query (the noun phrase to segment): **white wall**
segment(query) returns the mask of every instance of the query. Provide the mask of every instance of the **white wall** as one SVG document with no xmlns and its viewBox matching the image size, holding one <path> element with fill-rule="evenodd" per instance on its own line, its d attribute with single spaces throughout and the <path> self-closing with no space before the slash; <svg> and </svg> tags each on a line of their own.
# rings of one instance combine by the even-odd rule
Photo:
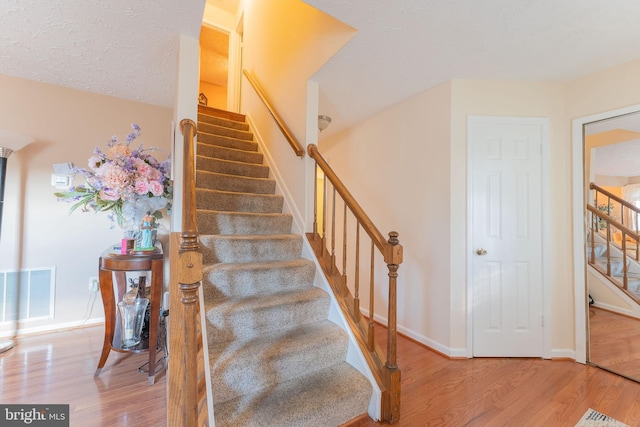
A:
<svg viewBox="0 0 640 427">
<path fill-rule="evenodd" d="M 85 168 L 94 146 L 104 147 L 114 133 L 124 140 L 133 122 L 141 126 L 142 132 L 136 142 L 144 143 L 144 147 L 155 146 L 164 150 L 155 157 L 163 161 L 170 150 L 171 132 L 171 109 L 164 108 L 66 88 L 0 75 L 0 129 L 18 132 L 35 138 L 35 142 L 9 158 L 6 187 L 5 208 L 0 245 L 0 270 L 55 266 L 57 270 L 55 319 L 21 326 L 33 328 L 53 328 L 77 325 L 84 320 L 89 298 L 88 282 L 89 276 L 98 276 L 98 257 L 107 247 L 120 240 L 122 233 L 117 229 L 111 229 L 107 215 L 77 212 L 69 216 L 69 205 L 55 199 L 50 181 L 53 163 L 71 162 Z M 98 297 L 89 318 L 103 318 L 102 305 Z M 169 223 L 165 220 L 162 232 L 167 233 Z"/>
<path fill-rule="evenodd" d="M 243 65 L 259 83 L 269 100 L 300 144 L 306 148 L 307 123 L 317 124 L 316 120 L 308 120 L 307 101 L 307 89 L 308 81 L 315 71 L 335 53 L 355 32 L 352 28 L 306 4 L 297 0 L 275 0 L 268 2 L 246 0 L 242 3 L 239 13 L 244 15 L 244 34 Z M 253 125 L 256 136 L 264 142 L 266 155 L 271 157 L 274 173 L 280 174 L 284 185 L 279 189 L 289 193 L 293 204 L 288 208 L 302 224 L 304 220 L 306 196 L 305 191 L 305 178 L 308 166 L 304 160 L 297 157 L 276 126 L 274 121 L 246 79 L 242 83 L 242 111 Z M 311 113 L 317 117 L 317 109 Z"/>
<path fill-rule="evenodd" d="M 552 331 L 551 346 L 555 349 L 573 348 L 573 313 L 571 309 L 573 290 L 571 284 L 571 220 L 569 215 L 559 215 L 558 212 L 569 212 L 571 208 L 571 175 L 570 140 L 566 131 L 566 120 L 564 114 L 564 93 L 562 85 L 554 83 L 471 80 L 454 80 L 452 94 L 452 119 L 451 158 L 452 164 L 466 165 L 451 175 L 452 210 L 451 229 L 451 288 L 452 296 L 451 315 L 452 319 L 451 340 L 453 349 L 464 348 L 467 342 L 466 327 L 461 322 L 466 319 L 467 306 L 458 302 L 465 301 L 466 287 L 465 269 L 459 267 L 458 261 L 466 259 L 467 192 L 466 188 L 467 178 L 466 173 L 467 145 L 466 124 L 468 115 L 548 117 L 550 119 L 551 195 L 551 259 L 555 261 L 550 267 L 551 295 L 551 324 Z"/>
<path fill-rule="evenodd" d="M 451 242 L 449 237 L 451 196 L 449 191 L 448 178 L 452 171 L 449 142 L 451 138 L 451 83 L 445 83 L 392 107 L 325 141 L 320 134 L 319 149 L 349 190 L 385 236 L 390 231 L 397 231 L 404 250 L 404 261 L 398 271 L 398 330 L 441 351 L 447 351 L 450 346 L 450 316 L 449 271 Z M 376 315 L 386 318 L 387 294 L 384 290 L 377 294 Z M 368 301 L 368 290 L 362 290 L 361 301 Z M 386 285 L 383 277 L 379 284 Z"/>
</svg>

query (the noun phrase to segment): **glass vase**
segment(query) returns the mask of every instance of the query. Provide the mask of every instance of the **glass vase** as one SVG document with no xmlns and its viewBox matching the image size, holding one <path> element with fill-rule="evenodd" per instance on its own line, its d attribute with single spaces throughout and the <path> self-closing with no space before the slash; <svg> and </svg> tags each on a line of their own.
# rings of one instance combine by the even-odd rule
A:
<svg viewBox="0 0 640 427">
<path fill-rule="evenodd" d="M 133 347 L 139 344 L 141 340 L 142 329 L 144 324 L 145 312 L 149 302 L 149 298 L 135 298 L 132 302 L 121 301 L 117 303 L 120 315 L 122 347 L 124 349 Z"/>
</svg>

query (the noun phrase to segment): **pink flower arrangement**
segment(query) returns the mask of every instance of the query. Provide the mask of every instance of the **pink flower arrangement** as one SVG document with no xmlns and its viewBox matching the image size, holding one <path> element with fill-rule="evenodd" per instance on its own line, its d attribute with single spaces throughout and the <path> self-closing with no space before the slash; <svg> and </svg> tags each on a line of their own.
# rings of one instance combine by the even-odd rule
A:
<svg viewBox="0 0 640 427">
<path fill-rule="evenodd" d="M 170 159 L 160 162 L 148 152 L 159 150 L 155 148 L 143 149 L 142 144 L 135 150 L 129 146 L 140 134 L 140 126 L 132 124 L 133 132 L 128 134 L 125 142 L 120 142 L 117 136 L 112 136 L 105 153 L 97 146 L 88 161 L 88 169 L 76 169 L 76 172 L 84 176 L 86 182 L 66 192 L 54 193 L 60 199 L 74 202 L 70 210 L 72 212 L 79 208 L 85 211 L 99 212 L 112 210 L 119 225 L 124 228 L 138 227 L 140 219 L 149 211 L 157 218 L 163 217 L 160 210 L 165 208 L 170 212 L 172 196 L 172 183 L 170 179 Z"/>
</svg>

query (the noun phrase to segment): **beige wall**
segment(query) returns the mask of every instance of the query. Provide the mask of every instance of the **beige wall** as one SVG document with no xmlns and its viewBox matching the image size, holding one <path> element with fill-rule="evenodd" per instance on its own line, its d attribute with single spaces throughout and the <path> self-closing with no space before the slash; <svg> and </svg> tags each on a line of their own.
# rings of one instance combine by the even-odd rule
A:
<svg viewBox="0 0 640 427">
<path fill-rule="evenodd" d="M 451 199 L 447 177 L 465 167 L 463 162 L 453 166 L 450 156 L 451 84 L 445 83 L 389 108 L 354 127 L 327 140 L 320 139 L 319 150 L 384 235 L 391 231 L 397 231 L 404 250 L 404 261 L 399 270 L 398 295 L 398 320 L 400 331 L 445 352 L 449 345 L 450 315 L 449 272 L 451 242 L 449 235 L 451 213 L 450 209 Z M 377 295 L 376 314 L 386 319 L 386 292 L 384 287 Z M 361 296 L 361 301 L 368 301 L 366 289 Z M 385 277 L 381 274 L 380 286 L 385 284 Z"/>
<path fill-rule="evenodd" d="M 632 105 L 640 104 L 640 85 L 636 85 L 640 70 L 640 61 L 634 61 L 568 83 L 456 80 L 394 106 L 321 144 L 320 148 L 365 208 L 383 229 L 398 229 L 405 252 L 405 261 L 400 270 L 399 328 L 425 343 L 454 356 L 465 354 L 467 345 L 466 220 L 467 197 L 466 188 L 466 123 L 468 115 L 548 117 L 550 121 L 550 172 L 552 184 L 550 190 L 550 257 L 553 261 L 549 266 L 551 313 L 551 357 L 571 357 L 575 351 L 572 210 L 572 119 Z M 417 188 L 422 192 L 436 191 L 428 200 L 438 200 L 436 211 L 446 213 L 436 233 L 431 230 L 438 215 L 411 191 Z M 424 126 L 407 126 L 407 118 L 430 118 Z M 438 157 L 425 159 L 427 153 Z M 413 141 L 406 148 L 405 141 Z"/>
<path fill-rule="evenodd" d="M 255 0 L 245 0 L 243 4 L 244 12 L 244 68 L 251 72 L 264 87 L 265 92 L 298 140 L 305 140 L 305 123 L 307 80 L 356 33 L 354 29 L 326 14 L 298 0 L 272 0 L 268 2 Z M 245 79 L 243 83 L 243 94 L 252 90 Z"/>
<path fill-rule="evenodd" d="M 274 0 L 269 2 L 250 0 L 244 0 L 241 8 L 244 19 L 244 32 L 243 65 L 259 83 L 268 98 L 300 144 L 306 148 L 307 122 L 307 83 L 312 74 L 337 51 L 355 32 L 352 28 L 298 0 Z M 279 190 L 284 192 L 289 204 L 284 208 L 293 214 L 298 224 L 304 223 L 307 200 L 306 185 L 309 165 L 306 160 L 296 157 L 283 135 L 247 80 L 242 80 L 242 112 L 246 114 L 258 139 L 266 144 L 263 148 L 274 173 L 280 177 Z M 311 122 L 317 123 L 315 111 Z"/>
<path fill-rule="evenodd" d="M 564 92 L 562 84 L 500 81 L 454 80 L 398 104 L 326 141 L 321 140 L 320 149 L 377 225 L 384 231 L 397 230 L 404 248 L 405 260 L 399 271 L 398 321 L 399 330 L 444 353 L 463 357 L 467 355 L 467 282 L 466 277 L 467 177 L 466 122 L 469 115 L 549 117 L 550 123 L 552 189 L 550 198 L 553 211 L 571 209 L 571 175 L 570 140 L 566 132 L 564 110 Z M 551 258 L 561 260 L 550 267 L 553 335 L 551 339 L 553 348 L 565 349 L 573 347 L 573 315 L 571 310 L 573 291 L 571 280 L 571 217 L 552 215 L 551 233 L 553 237 Z"/>
<path fill-rule="evenodd" d="M 207 106 L 216 108 L 226 110 L 227 104 L 227 87 L 225 87 L 204 81 L 201 80 L 199 86 L 199 93 L 204 93 L 207 98 Z"/>
<path fill-rule="evenodd" d="M 89 298 L 88 283 L 89 276 L 97 276 L 98 258 L 102 251 L 121 238 L 121 230 L 111 229 L 106 214 L 97 214 L 76 212 L 69 216 L 69 204 L 56 201 L 50 181 L 53 163 L 71 162 L 80 167 L 85 167 L 94 147 L 104 147 L 113 134 L 123 138 L 131 131 L 130 124 L 137 123 L 143 131 L 137 141 L 147 147 L 153 146 L 163 149 L 156 157 L 163 160 L 170 151 L 172 110 L 168 109 L 86 92 L 0 75 L 0 129 L 18 132 L 35 138 L 35 143 L 9 157 L 6 187 L 5 209 L 0 246 L 0 269 L 56 267 L 55 319 L 22 326 L 27 327 L 51 328 L 79 325 L 86 317 L 97 318 L 103 317 L 102 306 L 99 297 L 90 314 L 86 313 Z M 165 233 L 167 224 L 163 223 Z"/>
<path fill-rule="evenodd" d="M 470 115 L 546 117 L 550 119 L 550 157 L 551 187 L 550 202 L 552 209 L 551 237 L 551 259 L 556 260 L 550 267 L 552 314 L 551 325 L 553 333 L 552 348 L 561 349 L 573 347 L 573 316 L 571 311 L 573 291 L 571 283 L 571 215 L 558 215 L 557 212 L 571 212 L 571 173 L 570 140 L 566 132 L 564 113 L 564 93 L 562 84 L 501 81 L 456 80 L 453 83 L 451 157 L 454 164 L 465 164 L 467 156 L 466 120 Z M 466 180 L 466 168 L 460 168 L 458 172 L 451 175 L 452 215 L 451 239 L 452 243 L 451 258 L 452 325 L 451 334 L 451 345 L 453 349 L 466 347 L 466 306 L 460 302 L 466 300 L 466 273 L 459 263 L 466 258 L 466 209 L 467 205 Z"/>
</svg>

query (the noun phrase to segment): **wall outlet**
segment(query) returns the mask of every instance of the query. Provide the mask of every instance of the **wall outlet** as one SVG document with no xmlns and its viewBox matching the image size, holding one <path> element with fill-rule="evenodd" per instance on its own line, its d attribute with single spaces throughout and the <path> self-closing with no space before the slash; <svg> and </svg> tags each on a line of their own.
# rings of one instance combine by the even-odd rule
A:
<svg viewBox="0 0 640 427">
<path fill-rule="evenodd" d="M 90 277 L 89 280 L 88 286 L 90 291 L 93 292 L 98 292 L 99 288 L 99 281 L 97 277 Z"/>
</svg>

